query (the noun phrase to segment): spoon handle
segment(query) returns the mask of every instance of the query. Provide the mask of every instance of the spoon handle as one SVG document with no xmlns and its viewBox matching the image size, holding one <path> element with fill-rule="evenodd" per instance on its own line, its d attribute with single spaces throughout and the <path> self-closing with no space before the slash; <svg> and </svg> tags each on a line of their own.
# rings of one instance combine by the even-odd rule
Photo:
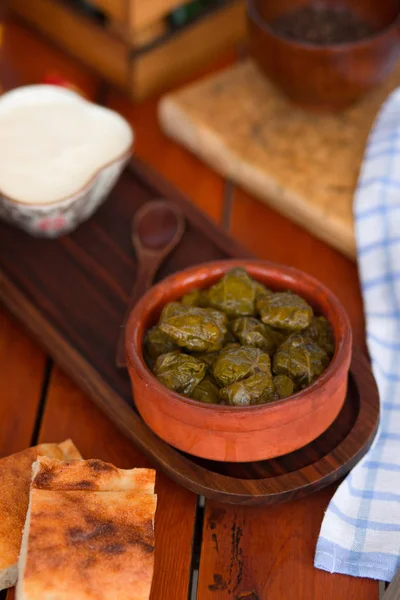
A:
<svg viewBox="0 0 400 600">
<path fill-rule="evenodd" d="M 138 270 L 136 280 L 131 294 L 129 298 L 127 309 L 122 323 L 119 335 L 116 356 L 116 364 L 118 368 L 126 368 L 125 337 L 125 327 L 130 313 L 133 307 L 146 291 L 151 287 L 157 270 L 159 265 L 159 260 L 157 256 L 153 261 L 149 259 L 145 261 L 138 261 Z"/>
</svg>

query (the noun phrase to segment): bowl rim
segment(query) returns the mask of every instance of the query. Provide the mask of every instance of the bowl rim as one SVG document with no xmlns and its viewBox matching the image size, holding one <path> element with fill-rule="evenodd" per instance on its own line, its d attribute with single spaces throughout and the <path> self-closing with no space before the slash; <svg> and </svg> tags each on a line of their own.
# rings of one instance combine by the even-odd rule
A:
<svg viewBox="0 0 400 600">
<path fill-rule="evenodd" d="M 309 50 L 313 50 L 331 52 L 339 52 L 355 48 L 359 48 L 367 45 L 371 42 L 383 37 L 392 30 L 400 26 L 400 7 L 397 15 L 391 23 L 378 31 L 372 33 L 366 37 L 359 40 L 333 43 L 324 45 L 307 41 L 298 40 L 282 34 L 277 33 L 264 19 L 259 12 L 256 3 L 257 0 L 246 0 L 247 16 L 255 25 L 277 40 L 283 41 L 292 46 Z"/>
<path fill-rule="evenodd" d="M 115 157 L 99 166 L 84 184 L 74 192 L 67 196 L 39 204 L 35 203 L 25 202 L 6 194 L 0 189 L 0 198 L 4 199 L 12 204 L 35 211 L 49 207 L 72 203 L 79 197 L 86 193 L 91 187 L 102 171 L 114 164 L 129 159 L 133 152 L 135 141 L 135 133 L 129 122 L 121 115 L 116 111 L 104 106 L 99 105 L 81 96 L 75 92 L 55 85 L 47 84 L 31 84 L 33 85 L 20 86 L 5 93 L 0 100 L 7 100 L 7 97 L 20 94 L 25 94 L 29 92 L 41 91 L 48 90 L 52 92 L 56 90 L 60 95 L 75 101 L 81 102 L 101 109 L 118 117 L 124 124 L 130 132 L 130 140 L 128 145 Z"/>
<path fill-rule="evenodd" d="M 349 318 L 343 306 L 334 293 L 318 280 L 304 271 L 285 265 L 260 259 L 230 259 L 205 262 L 179 271 L 165 278 L 150 288 L 142 297 L 131 311 L 126 325 L 125 346 L 128 365 L 132 367 L 139 377 L 150 382 L 152 387 L 157 389 L 160 393 L 165 394 L 177 405 L 181 404 L 201 410 L 211 411 L 217 414 L 225 414 L 248 415 L 255 413 L 281 411 L 283 407 L 293 404 L 324 388 L 331 378 L 340 373 L 348 351 L 352 344 L 352 332 Z M 254 266 L 282 272 L 290 278 L 295 279 L 305 279 L 308 284 L 315 285 L 323 292 L 331 309 L 339 318 L 336 328 L 331 324 L 333 331 L 341 326 L 343 330 L 343 336 L 335 346 L 335 352 L 327 368 L 315 382 L 308 387 L 286 398 L 260 405 L 244 406 L 231 406 L 216 404 L 208 404 L 189 398 L 170 390 L 160 383 L 147 366 L 143 356 L 143 342 L 146 331 L 144 329 L 140 338 L 137 324 L 151 302 L 164 287 L 175 284 L 184 277 L 192 283 L 194 288 L 199 282 L 195 276 L 205 269 L 209 269 L 208 275 L 212 274 L 213 269 L 227 271 L 235 267 L 241 267 L 245 268 Z"/>
<path fill-rule="evenodd" d="M 105 163 L 99 168 L 95 172 L 85 184 L 80 187 L 77 191 L 70 195 L 49 202 L 37 204 L 33 203 L 23 202 L 3 193 L 0 188 L 0 198 L 18 206 L 23 207 L 29 210 L 31 209 L 34 211 L 60 205 L 60 206 L 68 203 L 72 203 L 79 197 L 88 192 L 91 187 L 102 171 L 103 171 L 115 163 L 129 159 L 133 152 L 133 143 L 131 143 L 130 147 L 115 158 Z"/>
</svg>

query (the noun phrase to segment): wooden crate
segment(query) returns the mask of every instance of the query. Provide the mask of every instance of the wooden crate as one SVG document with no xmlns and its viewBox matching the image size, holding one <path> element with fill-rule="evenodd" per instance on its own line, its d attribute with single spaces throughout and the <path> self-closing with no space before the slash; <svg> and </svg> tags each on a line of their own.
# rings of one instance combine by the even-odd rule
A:
<svg viewBox="0 0 400 600">
<path fill-rule="evenodd" d="M 246 33 L 245 0 L 232 0 L 183 27 L 171 32 L 165 30 L 165 15 L 182 2 L 177 0 L 92 0 L 92 4 L 106 16 L 105 22 L 100 22 L 95 18 L 83 13 L 64 0 L 37 0 L 30 2 L 23 0 L 11 0 L 11 10 L 39 30 L 72 55 L 100 74 L 111 83 L 127 91 L 133 99 L 138 100 L 178 82 L 226 49 L 243 39 Z"/>
</svg>

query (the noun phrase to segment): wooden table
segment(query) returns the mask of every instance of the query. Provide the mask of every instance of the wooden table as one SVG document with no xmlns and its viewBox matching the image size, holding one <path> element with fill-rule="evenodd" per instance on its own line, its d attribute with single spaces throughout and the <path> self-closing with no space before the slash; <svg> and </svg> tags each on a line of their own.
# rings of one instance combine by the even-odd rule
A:
<svg viewBox="0 0 400 600">
<path fill-rule="evenodd" d="M 230 506 L 206 500 L 204 508 L 195 496 L 160 474 L 156 477 L 159 502 L 156 524 L 156 565 L 152 600 L 256 600 L 346 600 L 378 600 L 378 582 L 330 574 L 314 569 L 313 560 L 316 542 L 324 511 L 333 492 L 332 487 L 303 500 L 270 508 Z M 194 157 L 164 137 L 156 124 L 156 100 L 134 106 L 120 93 L 108 90 L 98 78 L 19 23 L 11 22 L 7 25 L 0 67 L 0 77 L 6 89 L 17 85 L 40 82 L 47 73 L 55 71 L 79 85 L 89 96 L 121 112 L 134 126 L 137 136 L 137 154 L 153 166 L 185 193 L 200 207 L 259 257 L 271 259 L 304 269 L 327 284 L 342 301 L 351 318 L 356 342 L 364 344 L 364 326 L 361 300 L 356 266 L 347 259 L 213 173 Z M 39 441 L 58 441 L 71 436 L 85 457 L 97 457 L 125 468 L 147 465 L 147 461 L 119 432 L 83 393 L 51 361 L 8 312 L 0 308 L 0 456 L 16 452 Z"/>
</svg>

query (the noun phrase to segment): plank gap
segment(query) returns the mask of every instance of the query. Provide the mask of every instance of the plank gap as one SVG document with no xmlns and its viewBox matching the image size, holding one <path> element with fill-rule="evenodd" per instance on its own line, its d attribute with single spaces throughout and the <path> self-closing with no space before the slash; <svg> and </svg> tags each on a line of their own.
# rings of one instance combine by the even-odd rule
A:
<svg viewBox="0 0 400 600">
<path fill-rule="evenodd" d="M 52 372 L 54 364 L 51 358 L 47 358 L 46 361 L 43 380 L 39 402 L 36 414 L 35 421 L 31 438 L 30 445 L 33 446 L 37 444 L 39 436 L 42 420 L 46 404 L 48 390 L 50 382 Z"/>
<path fill-rule="evenodd" d="M 196 600 L 197 596 L 198 577 L 202 544 L 204 517 L 204 498 L 200 495 L 197 500 L 196 514 L 195 517 L 194 532 L 192 549 L 191 576 L 189 587 L 189 591 L 188 600 Z"/>
</svg>

